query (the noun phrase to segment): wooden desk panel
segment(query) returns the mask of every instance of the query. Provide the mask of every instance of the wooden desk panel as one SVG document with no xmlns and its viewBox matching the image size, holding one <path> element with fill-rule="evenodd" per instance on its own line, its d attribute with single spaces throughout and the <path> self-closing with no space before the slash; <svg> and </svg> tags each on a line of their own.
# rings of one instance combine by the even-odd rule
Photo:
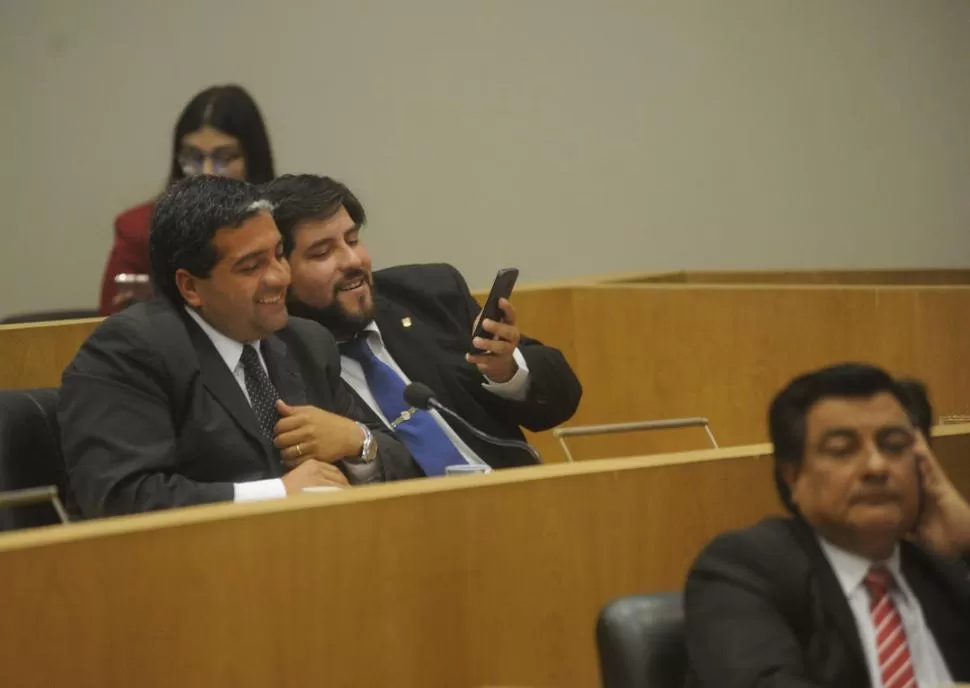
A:
<svg viewBox="0 0 970 688">
<path fill-rule="evenodd" d="M 573 295 L 574 321 L 599 324 L 574 330 L 577 366 L 584 384 L 584 399 L 576 416 L 568 425 L 576 425 L 697 416 L 707 416 L 722 447 L 767 440 L 765 412 L 773 395 L 795 375 L 827 364 L 855 360 L 876 363 L 899 375 L 914 375 L 928 382 L 938 415 L 970 412 L 970 371 L 959 364 L 970 335 L 970 288 L 759 287 L 715 286 L 617 287 L 580 288 Z M 642 433 L 570 440 L 576 458 L 630 455 L 706 447 L 706 439 L 700 431 Z"/>
<path fill-rule="evenodd" d="M 0 325 L 0 389 L 20 389 L 38 387 L 59 387 L 62 371 L 72 359 L 83 342 L 99 323 L 100 319 L 79 320 L 21 325 Z"/>
<path fill-rule="evenodd" d="M 0 622 L 0 668 L 5 684 L 25 687 L 58 685 L 221 686 L 311 685 L 420 687 L 507 684 L 566 688 L 597 685 L 593 623 L 602 604 L 618 595 L 680 588 L 690 562 L 713 535 L 778 512 L 766 445 L 736 449 L 536 467 L 481 476 L 414 481 L 261 504 L 212 506 L 0 536 L 0 587 L 5 597 Z M 954 482 L 970 494 L 970 425 L 944 428 L 935 445 Z"/>
</svg>

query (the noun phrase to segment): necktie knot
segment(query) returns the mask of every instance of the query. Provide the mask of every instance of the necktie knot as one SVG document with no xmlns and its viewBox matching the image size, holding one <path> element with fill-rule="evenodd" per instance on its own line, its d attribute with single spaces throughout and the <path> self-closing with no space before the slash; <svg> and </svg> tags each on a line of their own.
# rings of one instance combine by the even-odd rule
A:
<svg viewBox="0 0 970 688">
<path fill-rule="evenodd" d="M 371 362 L 375 357 L 367 342 L 366 333 L 361 333 L 361 335 L 349 341 L 341 343 L 339 347 L 341 353 L 355 361 L 362 364 Z"/>
<path fill-rule="evenodd" d="M 877 602 L 883 598 L 894 585 L 894 579 L 892 574 L 886 567 L 877 565 L 870 568 L 865 577 L 864 584 L 868 590 L 874 602 Z"/>
<path fill-rule="evenodd" d="M 244 345 L 241 359 L 244 367 L 248 371 L 256 371 L 256 366 L 260 366 L 260 363 L 258 353 L 252 343 Z"/>
</svg>

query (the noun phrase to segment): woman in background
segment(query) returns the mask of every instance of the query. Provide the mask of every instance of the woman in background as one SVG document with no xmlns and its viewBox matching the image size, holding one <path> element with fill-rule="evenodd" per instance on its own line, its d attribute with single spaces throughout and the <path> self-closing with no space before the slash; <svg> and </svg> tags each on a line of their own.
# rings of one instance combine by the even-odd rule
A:
<svg viewBox="0 0 970 688">
<path fill-rule="evenodd" d="M 185 177 L 204 173 L 243 179 L 256 183 L 268 182 L 275 177 L 271 148 L 264 123 L 256 103 L 244 89 L 235 85 L 214 86 L 198 94 L 186 105 L 175 126 L 168 184 Z M 99 310 L 104 316 L 122 309 L 134 300 L 145 298 L 151 286 L 131 287 L 116 285 L 115 276 L 121 274 L 148 275 L 150 271 L 148 240 L 149 226 L 154 205 L 152 201 L 125 211 L 115 219 L 115 237 L 103 277 Z"/>
</svg>

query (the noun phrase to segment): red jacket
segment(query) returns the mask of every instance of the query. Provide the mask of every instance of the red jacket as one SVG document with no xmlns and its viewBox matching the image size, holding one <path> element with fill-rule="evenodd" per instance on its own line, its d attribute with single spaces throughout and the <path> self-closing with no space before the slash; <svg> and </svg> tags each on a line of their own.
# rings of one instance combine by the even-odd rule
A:
<svg viewBox="0 0 970 688">
<path fill-rule="evenodd" d="M 117 311 L 120 307 L 112 303 L 117 291 L 114 279 L 115 275 L 122 273 L 150 274 L 149 239 L 149 225 L 155 202 L 148 202 L 125 211 L 114 220 L 114 239 L 103 276 L 99 312 L 106 316 Z"/>
</svg>

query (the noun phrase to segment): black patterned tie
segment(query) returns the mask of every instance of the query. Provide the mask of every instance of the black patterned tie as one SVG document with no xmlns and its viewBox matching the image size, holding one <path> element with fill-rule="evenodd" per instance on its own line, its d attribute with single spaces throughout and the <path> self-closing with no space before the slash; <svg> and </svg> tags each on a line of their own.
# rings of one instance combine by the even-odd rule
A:
<svg viewBox="0 0 970 688">
<path fill-rule="evenodd" d="M 244 346 L 241 360 L 243 365 L 246 389 L 260 428 L 266 438 L 272 440 L 274 436 L 274 429 L 278 419 L 278 414 L 275 403 L 278 398 L 277 392 L 260 361 L 258 353 L 253 345 L 248 344 Z"/>
</svg>

